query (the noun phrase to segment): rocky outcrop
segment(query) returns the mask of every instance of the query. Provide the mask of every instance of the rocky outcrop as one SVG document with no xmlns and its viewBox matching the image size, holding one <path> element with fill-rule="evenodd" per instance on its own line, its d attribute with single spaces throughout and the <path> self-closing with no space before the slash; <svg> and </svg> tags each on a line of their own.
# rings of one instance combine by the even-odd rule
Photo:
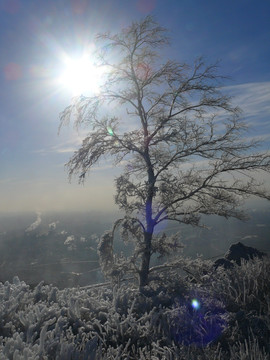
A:
<svg viewBox="0 0 270 360">
<path fill-rule="evenodd" d="M 252 247 L 246 246 L 240 242 L 236 243 L 238 244 L 232 244 L 229 249 L 226 253 L 224 257 L 225 258 L 217 259 L 214 263 L 214 267 L 216 268 L 220 266 L 224 266 L 225 269 L 228 269 L 234 266 L 234 262 L 238 265 L 242 265 L 241 264 L 242 259 L 247 261 L 256 257 L 261 258 L 266 255 L 266 254 Z"/>
<path fill-rule="evenodd" d="M 217 259 L 214 263 L 214 267 L 217 268 L 221 266 L 222 266 L 226 269 L 229 269 L 233 267 L 235 265 L 232 262 L 224 258 L 219 258 L 221 259 Z"/>
</svg>

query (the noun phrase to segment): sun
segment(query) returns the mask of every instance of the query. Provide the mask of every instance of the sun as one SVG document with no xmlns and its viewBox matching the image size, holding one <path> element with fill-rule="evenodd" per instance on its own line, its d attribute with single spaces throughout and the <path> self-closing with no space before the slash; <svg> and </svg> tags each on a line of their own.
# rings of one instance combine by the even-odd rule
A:
<svg viewBox="0 0 270 360">
<path fill-rule="evenodd" d="M 62 72 L 59 78 L 59 81 L 62 87 L 72 93 L 73 96 L 76 96 L 88 93 L 96 93 L 100 91 L 102 76 L 104 74 L 104 70 L 93 62 L 89 56 L 83 56 L 75 58 L 70 57 L 66 57 L 63 63 L 64 67 Z"/>
</svg>

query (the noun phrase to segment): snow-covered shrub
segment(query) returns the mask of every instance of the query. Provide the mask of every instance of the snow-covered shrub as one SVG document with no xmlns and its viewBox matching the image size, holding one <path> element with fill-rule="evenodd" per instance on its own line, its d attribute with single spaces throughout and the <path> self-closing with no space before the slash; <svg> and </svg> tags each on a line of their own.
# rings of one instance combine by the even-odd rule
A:
<svg viewBox="0 0 270 360">
<path fill-rule="evenodd" d="M 145 359 L 164 360 L 171 359 L 210 360 L 249 359 L 264 360 L 269 359 L 270 327 L 269 259 L 256 260 L 227 271 L 220 269 L 215 271 L 200 259 L 193 263 L 189 258 L 181 270 L 175 268 L 162 272 L 141 292 L 131 282 L 112 287 L 88 288 L 68 288 L 61 291 L 55 287 L 41 283 L 33 289 L 15 277 L 13 283 L 0 283 L 0 360 L 6 360 L 82 360 Z"/>
<path fill-rule="evenodd" d="M 270 279 L 269 275 L 270 273 L 270 262 L 268 258 L 263 260 L 256 258 L 249 261 L 242 260 L 241 266 L 236 266 L 232 269 L 225 270 L 220 266 L 212 275 L 209 283 L 212 289 L 209 289 L 210 293 L 214 294 L 224 301 L 228 309 L 234 312 L 241 310 L 251 311 L 252 310 L 259 314 L 269 312 Z"/>
</svg>

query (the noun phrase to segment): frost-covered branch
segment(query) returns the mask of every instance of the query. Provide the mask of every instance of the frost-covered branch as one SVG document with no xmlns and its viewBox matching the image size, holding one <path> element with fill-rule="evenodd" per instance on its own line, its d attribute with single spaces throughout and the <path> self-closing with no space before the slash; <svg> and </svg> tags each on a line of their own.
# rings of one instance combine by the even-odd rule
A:
<svg viewBox="0 0 270 360">
<path fill-rule="evenodd" d="M 76 127 L 84 125 L 89 126 L 89 133 L 78 150 L 73 155 L 67 165 L 70 178 L 75 175 L 83 182 L 87 173 L 103 158 L 112 157 L 118 166 L 124 165 L 124 173 L 115 180 L 116 188 L 115 202 L 125 213 L 125 219 L 117 224 L 123 228 L 122 239 L 133 239 L 135 244 L 134 256 L 128 259 L 117 259 L 113 254 L 111 243 L 112 232 L 101 239 L 100 255 L 105 271 L 116 264 L 126 271 L 133 269 L 139 274 L 139 283 L 141 287 L 147 284 L 151 257 L 156 252 L 162 252 L 170 241 L 166 236 L 155 239 L 155 227 L 161 222 L 169 219 L 181 223 L 197 226 L 203 226 L 200 221 L 202 215 L 214 215 L 244 219 L 245 215 L 241 208 L 242 202 L 251 195 L 270 200 L 270 195 L 257 179 L 260 172 L 270 173 L 270 153 L 259 151 L 260 142 L 247 138 L 247 128 L 241 117 L 241 110 L 232 104 L 231 98 L 222 92 L 224 77 L 219 74 L 217 64 L 207 65 L 201 57 L 191 65 L 169 60 L 162 62 L 159 56 L 159 49 L 169 43 L 166 33 L 150 16 L 139 22 L 135 22 L 118 34 L 104 34 L 98 36 L 100 46 L 99 66 L 104 66 L 107 72 L 104 83 L 99 94 L 89 97 L 79 96 L 60 114 L 61 126 L 73 121 Z M 126 111 L 126 115 L 110 114 L 118 107 Z"/>
</svg>

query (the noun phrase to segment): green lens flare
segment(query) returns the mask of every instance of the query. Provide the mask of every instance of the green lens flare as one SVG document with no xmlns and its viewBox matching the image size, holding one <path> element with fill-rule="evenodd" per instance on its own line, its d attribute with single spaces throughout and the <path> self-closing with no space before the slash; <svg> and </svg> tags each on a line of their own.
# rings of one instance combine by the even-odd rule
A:
<svg viewBox="0 0 270 360">
<path fill-rule="evenodd" d="M 107 127 L 107 132 L 108 130 L 109 135 L 113 136 L 114 134 L 113 130 L 111 129 L 113 128 Z"/>
</svg>

